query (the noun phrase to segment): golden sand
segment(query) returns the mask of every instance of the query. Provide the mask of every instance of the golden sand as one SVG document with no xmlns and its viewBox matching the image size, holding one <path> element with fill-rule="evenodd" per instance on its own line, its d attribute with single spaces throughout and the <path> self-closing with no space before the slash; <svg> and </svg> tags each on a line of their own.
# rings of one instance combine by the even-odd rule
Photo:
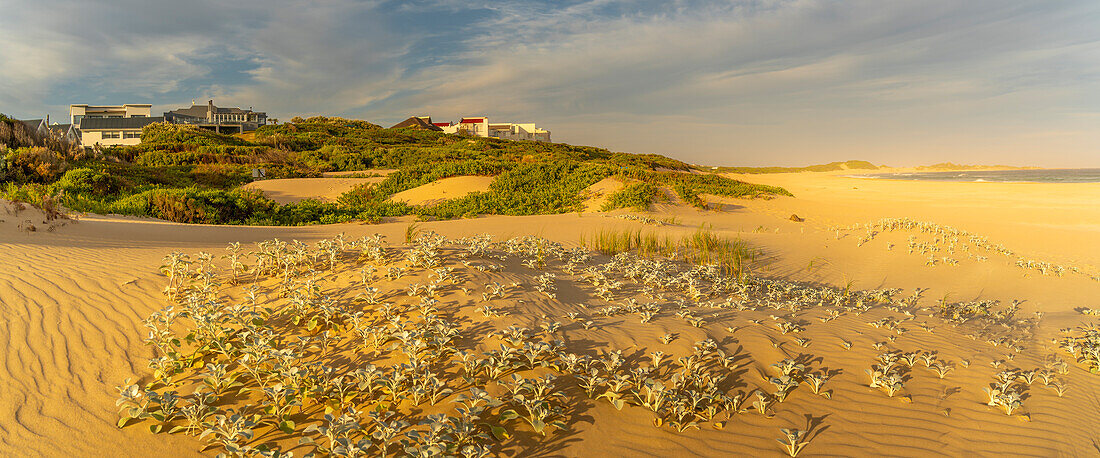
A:
<svg viewBox="0 0 1100 458">
<path fill-rule="evenodd" d="M 1050 343 L 1060 328 L 1098 322 L 1073 310 L 1078 307 L 1100 307 L 1100 282 L 1089 277 L 1100 274 L 1100 185 L 906 182 L 844 178 L 835 174 L 746 175 L 746 181 L 784 186 L 797 197 L 766 200 L 723 200 L 721 212 L 660 203 L 651 218 L 676 218 L 676 226 L 651 226 L 598 213 L 516 217 L 496 216 L 422 224 L 448 238 L 488 233 L 499 239 L 532 234 L 571 245 L 600 228 L 628 228 L 687 235 L 704 223 L 717 233 L 746 240 L 764 252 L 750 267 L 755 275 L 862 289 L 927 288 L 922 304 L 983 299 L 1024 300 L 1021 313 L 1045 312 L 1037 336 L 1004 367 L 1041 368 L 1043 357 L 1058 350 Z M 932 321 L 934 333 L 912 326 L 890 348 L 939 350 L 941 360 L 970 361 L 942 379 L 919 367 L 904 387 L 911 403 L 868 387 L 864 371 L 881 351 L 871 347 L 894 333 L 867 324 L 893 314 L 879 310 L 822 323 L 819 309 L 806 314 L 808 347 L 772 344 L 780 336 L 765 312 L 745 312 L 697 329 L 668 314 L 645 325 L 633 317 L 605 320 L 592 330 L 566 328 L 566 336 L 590 347 L 653 351 L 664 332 L 680 333 L 667 352 L 689 353 L 691 343 L 708 337 L 725 341 L 751 356 L 741 376 L 749 388 L 766 384 L 759 376 L 775 361 L 802 353 L 822 358 L 820 365 L 841 373 L 825 384 L 833 393 L 831 400 L 812 394 L 804 385 L 777 407 L 775 419 L 749 413 L 735 415 L 722 430 L 707 428 L 680 433 L 652 427 L 649 411 L 630 405 L 619 412 L 606 402 L 583 401 L 582 416 L 547 454 L 566 456 L 783 456 L 775 440 L 781 427 L 812 428 L 816 432 L 801 455 L 879 456 L 978 455 L 1094 456 L 1100 424 L 1100 378 L 1071 363 L 1068 392 L 1062 398 L 1036 383 L 1023 403 L 1029 422 L 987 406 L 981 390 L 998 370 L 990 365 L 1012 352 L 966 336 L 967 330 Z M 171 251 L 222 253 L 228 242 L 245 244 L 273 238 L 311 242 L 343 232 L 351 239 L 378 233 L 398 244 L 411 219 L 403 218 L 376 225 L 349 224 L 305 227 L 243 227 L 183 225 L 143 219 L 86 215 L 77 222 L 42 222 L 42 214 L 2 203 L 0 230 L 0 335 L 7 341 L 0 371 L 0 453 L 9 456 L 195 456 L 204 444 L 194 437 L 149 433 L 143 425 L 116 429 L 115 387 L 127 378 L 147 375 L 146 360 L 152 356 L 141 320 L 165 305 L 160 260 Z M 862 230 L 838 232 L 833 228 L 877 221 L 883 218 L 909 218 L 951 226 L 1004 245 L 1015 253 L 976 260 L 956 252 L 957 265 L 927 265 L 927 256 L 907 253 L 908 232 L 884 232 L 857 247 Z M 510 315 L 492 324 L 531 326 L 539 313 L 560 315 L 592 297 L 579 292 L 565 293 L 554 303 L 531 311 L 536 294 L 530 291 L 509 298 Z M 1016 266 L 1021 257 L 1077 268 L 1081 272 L 1055 276 Z M 457 197 L 454 187 L 435 194 L 418 187 L 417 201 Z M 515 266 L 500 275 L 527 281 L 534 274 Z M 330 190 L 291 192 L 300 198 L 330 196 Z M 791 213 L 806 219 L 803 223 L 790 221 Z M 25 230 L 28 219 L 37 227 L 33 233 Z M 461 188 L 483 189 L 487 182 Z"/>
</svg>

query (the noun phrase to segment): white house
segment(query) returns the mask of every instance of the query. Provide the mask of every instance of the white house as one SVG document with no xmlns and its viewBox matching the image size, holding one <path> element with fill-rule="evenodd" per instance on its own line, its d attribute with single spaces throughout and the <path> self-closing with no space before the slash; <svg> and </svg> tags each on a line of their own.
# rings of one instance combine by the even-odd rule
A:
<svg viewBox="0 0 1100 458">
<path fill-rule="evenodd" d="M 81 145 L 85 147 L 92 147 L 96 145 L 105 146 L 136 145 L 140 143 L 142 130 L 147 125 L 164 121 L 163 117 L 138 116 L 138 117 L 109 118 L 103 117 L 84 117 L 80 123 L 80 133 Z"/>
<path fill-rule="evenodd" d="M 459 123 L 432 123 L 442 129 L 444 133 L 463 133 L 473 136 L 499 138 L 509 140 L 525 140 L 551 142 L 550 131 L 536 127 L 535 123 L 490 123 L 487 117 L 462 117 Z"/>
<path fill-rule="evenodd" d="M 82 119 L 89 118 L 118 118 L 149 117 L 151 114 L 151 104 L 128 104 L 108 106 L 96 106 L 84 104 L 71 104 L 70 111 L 71 124 L 79 126 Z"/>
<path fill-rule="evenodd" d="M 457 126 L 458 131 L 473 136 L 488 137 L 488 117 L 465 117 L 460 120 Z"/>
<path fill-rule="evenodd" d="M 505 123 L 501 124 L 489 124 L 488 129 L 489 132 L 488 136 L 498 138 L 510 140 L 526 140 L 550 142 L 550 132 L 536 127 L 534 123 Z"/>
</svg>

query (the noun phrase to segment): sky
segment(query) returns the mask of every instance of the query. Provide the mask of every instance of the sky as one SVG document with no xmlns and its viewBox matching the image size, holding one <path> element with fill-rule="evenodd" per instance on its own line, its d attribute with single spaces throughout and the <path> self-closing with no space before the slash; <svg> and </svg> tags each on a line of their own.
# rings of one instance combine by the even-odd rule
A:
<svg viewBox="0 0 1100 458">
<path fill-rule="evenodd" d="M 284 121 L 294 116 L 325 115 L 364 119 L 387 127 L 411 115 L 431 115 L 435 121 L 455 121 L 462 116 L 486 115 L 491 121 L 534 122 L 552 132 L 553 141 L 604 147 L 616 151 L 663 154 L 692 163 L 711 165 L 804 165 L 856 158 L 898 167 L 943 162 L 1100 168 L 1100 2 L 1093 0 L 780 0 L 734 1 L 681 0 L 463 1 L 441 0 L 260 0 L 0 0 L 0 112 L 22 118 L 66 118 L 68 104 L 152 103 L 157 113 L 213 99 L 218 106 L 252 107 Z"/>
</svg>

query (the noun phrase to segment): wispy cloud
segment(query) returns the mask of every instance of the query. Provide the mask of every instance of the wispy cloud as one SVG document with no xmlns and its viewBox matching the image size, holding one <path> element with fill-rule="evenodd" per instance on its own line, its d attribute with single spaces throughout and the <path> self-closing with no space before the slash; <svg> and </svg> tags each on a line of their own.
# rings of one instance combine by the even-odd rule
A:
<svg viewBox="0 0 1100 458">
<path fill-rule="evenodd" d="M 619 150 L 669 153 L 693 161 L 711 163 L 803 163 L 856 157 L 891 163 L 925 163 L 938 160 L 1099 165 L 1100 130 L 1081 119 L 1095 119 L 1100 96 L 1100 4 L 1083 0 L 870 1 L 780 0 L 736 1 L 507 1 L 473 4 L 451 0 L 384 1 L 146 2 L 133 1 L 18 2 L 15 14 L 0 16 L 0 29 L 15 32 L 0 36 L 0 110 L 29 115 L 63 108 L 70 102 L 146 100 L 168 107 L 198 98 L 265 109 L 277 116 L 328 113 L 390 123 L 415 112 L 445 118 L 482 112 L 495 118 L 536 121 L 552 129 L 556 140 L 605 146 Z"/>
</svg>

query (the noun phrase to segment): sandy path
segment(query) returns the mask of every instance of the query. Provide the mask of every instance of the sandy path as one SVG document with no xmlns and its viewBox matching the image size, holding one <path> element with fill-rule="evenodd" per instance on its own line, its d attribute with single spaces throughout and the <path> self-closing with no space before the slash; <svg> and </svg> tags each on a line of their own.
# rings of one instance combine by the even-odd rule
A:
<svg viewBox="0 0 1100 458">
<path fill-rule="evenodd" d="M 262 191 L 266 197 L 280 204 L 294 203 L 311 198 L 327 201 L 334 201 L 341 195 L 356 186 L 367 183 L 380 183 L 385 177 L 359 178 L 335 178 L 300 178 L 263 180 L 250 183 L 243 187 L 247 189 L 256 189 Z"/>
<path fill-rule="evenodd" d="M 460 198 L 475 192 L 487 192 L 494 178 L 489 176 L 457 176 L 440 179 L 415 188 L 403 191 L 390 196 L 389 200 L 397 202 L 405 202 L 410 205 L 431 205 L 446 200 Z"/>
</svg>

